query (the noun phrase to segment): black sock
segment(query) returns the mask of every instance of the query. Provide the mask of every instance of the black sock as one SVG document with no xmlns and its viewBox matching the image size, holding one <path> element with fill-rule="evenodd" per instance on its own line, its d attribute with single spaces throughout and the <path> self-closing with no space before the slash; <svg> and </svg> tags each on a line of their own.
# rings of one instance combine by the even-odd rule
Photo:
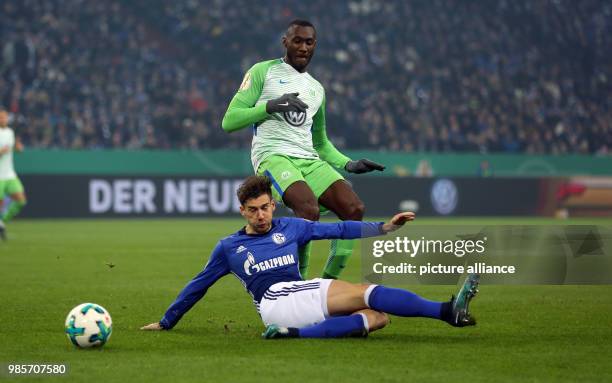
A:
<svg viewBox="0 0 612 383">
<path fill-rule="evenodd" d="M 299 336 L 299 330 L 300 329 L 296 328 L 289 327 L 288 330 L 288 337 L 293 338 L 298 338 Z"/>
<path fill-rule="evenodd" d="M 450 322 L 452 319 L 452 299 L 451 301 L 442 303 L 440 311 L 440 318 L 446 322 Z"/>
</svg>

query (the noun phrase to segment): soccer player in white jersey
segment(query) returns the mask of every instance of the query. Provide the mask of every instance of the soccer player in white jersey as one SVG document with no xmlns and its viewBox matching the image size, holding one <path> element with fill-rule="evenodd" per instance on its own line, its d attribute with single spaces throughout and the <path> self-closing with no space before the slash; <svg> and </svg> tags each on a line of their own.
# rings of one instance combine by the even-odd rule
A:
<svg viewBox="0 0 612 383">
<path fill-rule="evenodd" d="M 299 272 L 299 261 L 295 255 L 299 246 L 311 240 L 339 238 L 350 239 L 383 235 L 396 230 L 406 223 L 414 219 L 414 213 L 408 212 L 397 214 L 388 223 L 378 222 L 344 221 L 336 223 L 322 223 L 296 218 L 273 219 L 275 204 L 273 199 L 270 180 L 262 176 L 251 176 L 244 181 L 237 193 L 241 205 L 240 210 L 247 223 L 244 228 L 220 240 L 215 247 L 203 271 L 189 282 L 170 306 L 160 321 L 144 326 L 142 330 L 171 330 L 189 310 L 200 300 L 217 280 L 230 273 L 238 278 L 252 297 L 257 310 L 267 328 L 263 334 L 264 338 L 300 337 L 305 338 L 330 338 L 364 334 L 385 327 L 389 321 L 387 314 L 405 317 L 425 317 L 444 321 L 455 327 L 473 326 L 475 322 L 467 307 L 477 291 L 479 276 L 475 274 L 469 275 L 456 296 L 445 302 L 438 302 L 425 299 L 410 291 L 378 285 L 354 284 L 339 280 L 317 278 L 304 281 Z"/>
<path fill-rule="evenodd" d="M 0 212 L 6 195 L 10 197 L 11 201 L 4 214 L 0 215 L 0 238 L 6 240 L 6 229 L 5 224 L 20 212 L 26 204 L 26 197 L 23 186 L 14 170 L 13 161 L 13 150 L 19 151 L 23 151 L 23 146 L 20 141 L 16 138 L 13 130 L 8 125 L 8 113 L 4 110 L 0 108 Z"/>
<path fill-rule="evenodd" d="M 238 91 L 233 98 L 223 119 L 222 127 L 225 131 L 231 132 L 251 126 L 253 130 L 251 158 L 256 174 L 265 175 L 272 180 L 274 197 L 293 210 L 296 216 L 314 221 L 319 220 L 320 211 L 331 210 L 342 220 L 362 220 L 364 213 L 364 205 L 350 186 L 335 169 L 343 169 L 352 173 L 364 173 L 376 170 L 383 171 L 384 167 L 365 158 L 354 162 L 335 148 L 326 136 L 325 107 L 326 100 L 324 87 L 306 71 L 316 47 L 316 30 L 310 22 L 303 20 L 295 20 L 290 23 L 282 40 L 285 50 L 284 58 L 265 61 L 256 64 L 248 70 Z M 353 250 L 353 240 L 334 240 L 331 245 L 330 254 L 322 277 L 336 279 L 346 264 Z M 306 277 L 311 244 L 305 244 L 299 251 L 301 274 Z"/>
</svg>

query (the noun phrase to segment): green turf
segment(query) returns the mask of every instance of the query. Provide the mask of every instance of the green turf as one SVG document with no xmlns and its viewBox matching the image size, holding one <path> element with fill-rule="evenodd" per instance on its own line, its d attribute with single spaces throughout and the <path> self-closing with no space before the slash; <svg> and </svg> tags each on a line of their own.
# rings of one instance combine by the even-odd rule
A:
<svg viewBox="0 0 612 383">
<path fill-rule="evenodd" d="M 10 241 L 0 244 L 0 363 L 61 362 L 70 364 L 69 377 L 45 377 L 34 381 L 93 381 L 246 382 L 326 382 L 359 381 L 364 382 L 453 381 L 457 382 L 548 381 L 612 381 L 612 286 L 483 286 L 472 307 L 480 322 L 476 328 L 456 329 L 435 320 L 394 318 L 389 327 L 364 339 L 264 341 L 258 337 L 263 328 L 249 297 L 234 276 L 224 277 L 173 331 L 160 333 L 145 333 L 138 330 L 139 326 L 158 320 L 184 284 L 203 267 L 212 247 L 220 237 L 232 232 L 242 223 L 238 220 L 205 220 L 39 221 L 17 220 L 10 224 Z M 74 349 L 62 331 L 65 317 L 72 307 L 87 301 L 99 303 L 109 310 L 114 321 L 112 338 L 102 350 L 86 351 Z M 454 286 L 414 286 L 413 291 L 433 299 L 447 299 L 454 290 Z M 321 270 L 328 242 L 315 244 L 312 262 L 314 271 Z M 460 221 L 468 223 L 551 223 L 543 220 L 473 220 Z M 343 276 L 350 281 L 359 281 L 359 263 L 357 257 Z M 421 220 L 425 223 L 446 223 L 458 221 Z"/>
</svg>

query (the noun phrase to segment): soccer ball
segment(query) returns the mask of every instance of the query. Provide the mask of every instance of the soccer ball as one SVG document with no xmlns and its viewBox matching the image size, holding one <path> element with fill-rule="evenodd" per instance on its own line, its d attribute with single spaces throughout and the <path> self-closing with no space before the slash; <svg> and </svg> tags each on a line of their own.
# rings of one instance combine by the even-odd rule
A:
<svg viewBox="0 0 612 383">
<path fill-rule="evenodd" d="M 72 309 L 68 315 L 65 322 L 65 331 L 68 337 L 73 344 L 80 348 L 101 347 L 107 342 L 111 335 L 112 329 L 112 320 L 108 311 L 101 306 L 93 303 L 83 303 Z"/>
</svg>

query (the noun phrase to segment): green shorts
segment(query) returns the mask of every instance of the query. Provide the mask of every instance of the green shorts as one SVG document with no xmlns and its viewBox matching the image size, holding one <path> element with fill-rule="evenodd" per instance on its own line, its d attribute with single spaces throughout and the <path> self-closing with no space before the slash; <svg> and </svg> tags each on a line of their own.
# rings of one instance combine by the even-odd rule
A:
<svg viewBox="0 0 612 383">
<path fill-rule="evenodd" d="M 282 198 L 285 191 L 292 183 L 299 181 L 305 181 L 312 191 L 317 200 L 332 184 L 338 180 L 342 180 L 345 178 L 339 173 L 328 163 L 319 159 L 307 159 L 284 156 L 285 155 L 272 155 L 264 160 L 260 165 L 257 171 L 258 175 L 265 175 L 272 180 L 273 188 L 273 195 L 275 200 L 282 202 Z"/>
<path fill-rule="evenodd" d="M 7 195 L 12 195 L 18 193 L 22 193 L 24 190 L 23 186 L 19 178 L 13 178 L 15 179 L 0 180 L 0 199 L 3 199 Z"/>
</svg>

